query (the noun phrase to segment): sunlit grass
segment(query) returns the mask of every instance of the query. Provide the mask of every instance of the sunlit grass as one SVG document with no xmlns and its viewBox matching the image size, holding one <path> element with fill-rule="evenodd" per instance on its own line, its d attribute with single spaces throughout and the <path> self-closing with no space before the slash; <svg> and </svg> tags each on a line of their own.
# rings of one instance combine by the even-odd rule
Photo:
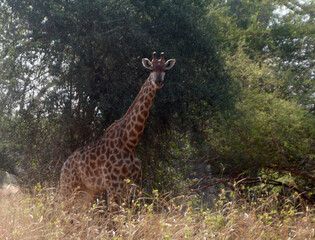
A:
<svg viewBox="0 0 315 240">
<path fill-rule="evenodd" d="M 244 199 L 232 200 L 230 193 L 223 192 L 216 201 L 215 209 L 201 209 L 196 197 L 187 196 L 171 197 L 154 191 L 150 197 L 139 197 L 127 205 L 121 206 L 117 212 L 111 215 L 108 212 L 106 205 L 102 202 L 97 202 L 88 206 L 83 206 L 67 210 L 64 202 L 59 202 L 55 188 L 43 188 L 39 185 L 34 188 L 34 193 L 1 193 L 0 207 L 0 239 L 315 239 L 315 214 L 310 212 L 306 214 L 298 211 L 290 202 L 282 203 L 281 207 L 276 203 L 276 199 L 273 195 L 259 198 L 253 202 Z"/>
</svg>

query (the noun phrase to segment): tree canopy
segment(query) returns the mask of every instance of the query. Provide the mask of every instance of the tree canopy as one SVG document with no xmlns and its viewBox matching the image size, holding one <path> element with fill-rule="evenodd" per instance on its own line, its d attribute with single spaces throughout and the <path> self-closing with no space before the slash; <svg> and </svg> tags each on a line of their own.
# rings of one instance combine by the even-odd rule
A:
<svg viewBox="0 0 315 240">
<path fill-rule="evenodd" d="M 134 99 L 149 73 L 141 66 L 141 58 L 150 56 L 153 51 L 164 51 L 167 58 L 175 58 L 177 63 L 174 69 L 166 75 L 166 84 L 156 97 L 138 152 L 142 161 L 144 176 L 155 176 L 146 183 L 165 185 L 182 175 L 197 157 L 214 168 L 222 164 L 229 173 L 244 174 L 244 172 L 257 175 L 261 170 L 270 169 L 274 172 L 295 175 L 303 185 L 311 186 L 314 179 L 314 133 L 313 127 L 314 99 L 314 47 L 315 37 L 314 16 L 315 6 L 312 1 L 232 0 L 165 0 L 161 1 L 125 0 L 121 1 L 101 0 L 62 0 L 58 1 L 36 0 L 2 0 L 0 19 L 0 123 L 0 168 L 16 172 L 16 165 L 33 176 L 34 181 L 58 179 L 61 165 L 72 151 L 99 137 L 112 122 L 122 117 Z"/>
</svg>

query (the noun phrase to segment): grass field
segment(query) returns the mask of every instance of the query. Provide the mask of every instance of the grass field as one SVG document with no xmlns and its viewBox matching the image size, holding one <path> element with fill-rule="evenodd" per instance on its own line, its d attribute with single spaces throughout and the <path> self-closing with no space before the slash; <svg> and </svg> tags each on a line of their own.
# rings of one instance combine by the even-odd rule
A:
<svg viewBox="0 0 315 240">
<path fill-rule="evenodd" d="M 242 239 L 315 239 L 315 214 L 310 211 L 306 214 L 297 210 L 290 199 L 281 203 L 281 208 L 277 197 L 273 195 L 257 198 L 252 202 L 244 199 L 228 200 L 233 198 L 227 196 L 231 194 L 223 191 L 217 200 L 215 208 L 210 210 L 201 208 L 196 197 L 188 196 L 172 197 L 153 192 L 151 197 L 140 197 L 132 201 L 131 205 L 120 207 L 119 211 L 110 215 L 102 202 L 98 202 L 88 207 L 82 206 L 70 211 L 65 211 L 65 203 L 58 201 L 57 192 L 55 188 L 43 188 L 38 184 L 31 193 L 16 192 L 16 189 L 1 189 L 0 194 L 0 239 L 102 239 Z"/>
</svg>

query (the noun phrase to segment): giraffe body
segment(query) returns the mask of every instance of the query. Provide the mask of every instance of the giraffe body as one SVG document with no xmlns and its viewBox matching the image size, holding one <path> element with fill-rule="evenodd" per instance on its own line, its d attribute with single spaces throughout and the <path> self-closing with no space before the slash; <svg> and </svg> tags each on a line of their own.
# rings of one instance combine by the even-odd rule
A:
<svg viewBox="0 0 315 240">
<path fill-rule="evenodd" d="M 97 193 L 107 192 L 108 199 L 111 200 L 117 196 L 122 195 L 125 189 L 125 179 L 135 180 L 140 170 L 140 163 L 135 154 L 135 148 L 142 134 L 157 90 L 163 86 L 164 76 L 164 71 L 172 68 L 175 63 L 174 59 L 169 60 L 165 63 L 163 54 L 160 60 L 156 60 L 154 52 L 152 63 L 147 59 L 142 60 L 143 65 L 152 71 L 149 77 L 144 84 L 136 98 L 124 116 L 119 120 L 114 122 L 105 132 L 102 138 L 84 147 L 77 149 L 65 162 L 62 168 L 60 180 L 60 188 L 61 192 L 64 196 L 68 196 L 77 190 L 85 192 L 94 197 Z"/>
</svg>

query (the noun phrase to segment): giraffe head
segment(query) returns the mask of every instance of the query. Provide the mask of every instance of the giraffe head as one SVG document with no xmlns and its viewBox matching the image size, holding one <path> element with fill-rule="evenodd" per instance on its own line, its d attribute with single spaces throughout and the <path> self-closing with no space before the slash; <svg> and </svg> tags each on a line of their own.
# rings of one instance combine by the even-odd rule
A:
<svg viewBox="0 0 315 240">
<path fill-rule="evenodd" d="M 169 59 L 169 60 L 165 62 L 164 56 L 164 52 L 161 53 L 160 59 L 157 59 L 156 54 L 157 56 L 156 52 L 153 52 L 153 58 L 151 62 L 149 59 L 145 58 L 142 59 L 142 63 L 144 67 L 152 71 L 150 75 L 150 78 L 153 85 L 157 88 L 162 88 L 164 83 L 164 79 L 165 73 L 166 70 L 170 70 L 174 65 L 176 61 L 175 59 Z"/>
</svg>

